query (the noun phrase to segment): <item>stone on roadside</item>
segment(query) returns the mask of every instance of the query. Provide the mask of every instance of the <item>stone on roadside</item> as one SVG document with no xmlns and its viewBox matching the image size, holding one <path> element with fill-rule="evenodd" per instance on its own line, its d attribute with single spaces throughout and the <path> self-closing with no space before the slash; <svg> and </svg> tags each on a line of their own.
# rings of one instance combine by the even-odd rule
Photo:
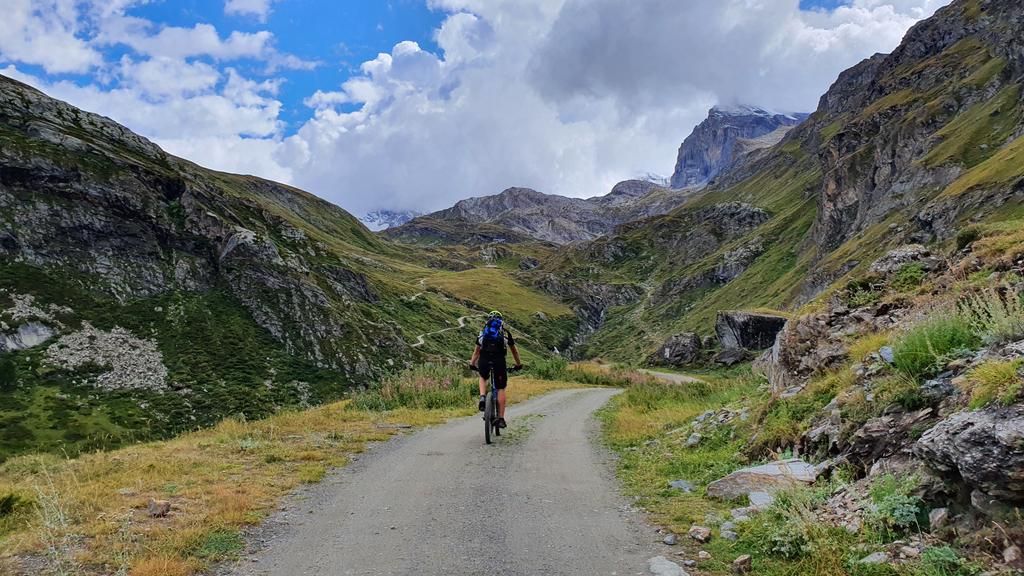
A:
<svg viewBox="0 0 1024 576">
<path fill-rule="evenodd" d="M 817 477 L 817 471 L 814 466 L 798 459 L 789 459 L 741 469 L 713 482 L 707 486 L 707 494 L 712 497 L 727 500 L 737 499 L 752 492 L 760 492 L 771 493 L 778 490 L 813 483 Z"/>
<path fill-rule="evenodd" d="M 720 530 L 720 536 L 724 539 L 730 541 L 734 541 L 738 539 L 738 535 L 736 532 L 729 530 Z"/>
<path fill-rule="evenodd" d="M 147 510 L 148 514 L 152 517 L 164 517 L 168 515 L 171 509 L 171 502 L 164 500 L 160 500 L 150 499 L 148 503 Z"/>
<path fill-rule="evenodd" d="M 698 553 L 698 560 L 707 561 L 705 560 L 710 560 L 712 557 L 710 553 L 704 550 L 700 550 Z"/>
<path fill-rule="evenodd" d="M 673 546 L 677 544 L 678 540 L 677 536 L 673 533 L 669 533 L 664 537 L 663 542 L 666 545 Z"/>
<path fill-rule="evenodd" d="M 694 525 L 689 529 L 688 534 L 691 538 L 699 542 L 704 543 L 710 540 L 711 536 L 711 530 L 705 526 Z"/>
<path fill-rule="evenodd" d="M 657 556 L 648 560 L 649 573 L 655 576 L 689 576 L 681 567 L 663 556 Z"/>
<path fill-rule="evenodd" d="M 745 574 L 750 572 L 752 568 L 752 557 L 749 555 L 741 555 L 732 562 L 732 570 L 734 574 Z"/>
<path fill-rule="evenodd" d="M 687 447 L 692 447 L 697 446 L 701 442 L 703 438 L 701 434 L 697 433 L 693 433 L 686 440 L 684 445 Z"/>
</svg>

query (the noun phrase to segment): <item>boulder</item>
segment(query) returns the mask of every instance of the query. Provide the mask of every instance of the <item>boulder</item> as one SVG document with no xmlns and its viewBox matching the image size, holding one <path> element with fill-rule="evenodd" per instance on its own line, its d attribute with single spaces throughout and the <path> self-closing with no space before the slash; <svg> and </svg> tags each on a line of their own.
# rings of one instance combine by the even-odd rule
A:
<svg viewBox="0 0 1024 576">
<path fill-rule="evenodd" d="M 1024 503 L 1024 405 L 1009 407 L 992 407 L 977 411 L 966 411 L 957 413 L 942 421 L 922 435 L 913 448 L 914 453 L 933 469 L 942 474 L 958 476 L 968 485 L 996 498 L 1016 503 Z"/>
<path fill-rule="evenodd" d="M 929 526 L 932 531 L 938 530 L 948 525 L 949 521 L 949 509 L 944 507 L 932 509 L 929 513 Z"/>
<path fill-rule="evenodd" d="M 649 356 L 648 363 L 656 365 L 681 366 L 692 364 L 698 360 L 702 347 L 702 343 L 700 337 L 693 333 L 682 333 L 670 337 L 656 352 Z"/>
<path fill-rule="evenodd" d="M 719 311 L 716 320 L 715 331 L 722 349 L 764 350 L 770 348 L 774 343 L 777 335 L 785 325 L 788 319 L 780 315 L 740 311 Z"/>
<path fill-rule="evenodd" d="M 803 484 L 809 484 L 815 481 L 818 473 L 814 466 L 798 459 L 790 459 L 741 469 L 711 483 L 707 487 L 707 494 L 712 497 L 727 500 L 737 499 L 750 493 L 766 493 L 770 494 L 780 490 Z"/>
</svg>

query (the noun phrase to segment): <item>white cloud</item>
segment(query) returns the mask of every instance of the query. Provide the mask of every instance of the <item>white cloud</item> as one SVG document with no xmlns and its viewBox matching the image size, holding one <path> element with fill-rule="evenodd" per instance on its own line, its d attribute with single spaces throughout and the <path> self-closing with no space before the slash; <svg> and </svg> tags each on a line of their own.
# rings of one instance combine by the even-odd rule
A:
<svg viewBox="0 0 1024 576">
<path fill-rule="evenodd" d="M 314 117 L 287 136 L 278 95 L 281 78 L 260 79 L 239 72 L 241 59 L 265 63 L 264 77 L 289 69 L 309 69 L 319 64 L 276 52 L 272 32 L 219 31 L 207 23 L 186 27 L 161 26 L 125 13 L 137 0 L 91 5 L 91 24 L 73 16 L 80 0 L 45 0 L 48 12 L 43 24 L 31 10 L 14 24 L 0 21 L 0 56 L 11 62 L 96 69 L 100 83 L 84 86 L 51 78 L 30 78 L 30 82 L 79 106 L 111 116 L 179 154 L 217 169 L 254 173 L 296 184 L 358 213 L 377 208 L 438 209 L 466 196 L 490 194 L 515 184 L 578 197 L 604 193 L 619 179 L 671 171 L 679 143 L 713 104 L 743 102 L 784 109 L 810 110 L 840 71 L 875 52 L 892 50 L 912 23 L 929 15 L 949 0 L 853 0 L 834 11 L 800 11 L 796 0 L 428 0 L 428 6 L 449 13 L 433 36 L 439 48 L 436 54 L 409 40 L 366 62 L 340 86 L 321 86 L 304 100 Z M 265 19 L 273 0 L 225 0 L 225 12 Z M 27 30 L 42 30 L 80 52 L 77 60 L 40 47 Z M 96 46 L 128 46 L 130 54 L 106 65 L 96 56 Z M 29 0 L 8 0 L 23 8 Z"/>
<path fill-rule="evenodd" d="M 265 22 L 271 10 L 271 5 L 273 0 L 226 0 L 224 7 L 224 14 L 250 16 L 257 18 L 260 22 Z"/>
<path fill-rule="evenodd" d="M 295 183 L 357 212 L 378 208 L 438 209 L 464 197 L 494 193 L 517 184 L 568 195 L 587 196 L 606 192 L 616 181 L 649 172 L 665 174 L 671 170 L 679 143 L 714 103 L 746 102 L 791 110 L 810 110 L 840 71 L 875 52 L 891 50 L 914 22 L 949 0 L 857 0 L 832 12 L 799 11 L 798 0 L 558 0 L 430 0 L 430 6 L 452 12 L 434 35 L 443 55 L 434 55 L 407 41 L 361 66 L 362 74 L 349 79 L 336 91 L 318 91 L 306 100 L 316 116 L 283 143 L 275 158 L 292 169 Z"/>
<path fill-rule="evenodd" d="M 118 24 L 109 26 L 100 37 L 101 42 L 112 44 L 124 44 L 141 54 L 173 58 L 180 58 L 205 55 L 224 60 L 231 60 L 243 58 L 263 58 L 271 52 L 270 43 L 273 35 L 267 31 L 260 31 L 252 33 L 233 31 L 225 38 L 221 38 L 215 27 L 209 24 L 199 23 L 190 28 L 184 27 L 164 27 L 154 34 L 150 33 L 151 23 L 134 18 L 123 17 Z"/>
<path fill-rule="evenodd" d="M 86 72 L 101 63 L 102 57 L 88 42 L 78 36 L 81 27 L 76 0 L 5 0 L 3 8 L 3 14 L 0 18 L 0 62 L 20 62 L 42 66 L 49 73 Z"/>
</svg>

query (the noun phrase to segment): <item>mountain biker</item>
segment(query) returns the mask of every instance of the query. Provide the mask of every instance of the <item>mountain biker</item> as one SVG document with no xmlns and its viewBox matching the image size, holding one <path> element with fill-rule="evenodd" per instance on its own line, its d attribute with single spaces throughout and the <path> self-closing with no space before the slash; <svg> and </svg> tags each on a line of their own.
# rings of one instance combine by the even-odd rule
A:
<svg viewBox="0 0 1024 576">
<path fill-rule="evenodd" d="M 493 369 L 495 377 L 495 386 L 498 391 L 498 419 L 496 424 L 500 429 L 507 426 L 504 419 L 505 405 L 505 389 L 507 385 L 508 373 L 506 362 L 506 352 L 510 350 L 515 361 L 515 370 L 522 369 L 522 363 L 514 340 L 510 332 L 504 324 L 502 314 L 496 310 L 489 313 L 485 326 L 476 339 L 476 345 L 470 361 L 470 366 L 479 373 L 479 410 L 484 411 L 487 388 L 487 381 Z"/>
</svg>

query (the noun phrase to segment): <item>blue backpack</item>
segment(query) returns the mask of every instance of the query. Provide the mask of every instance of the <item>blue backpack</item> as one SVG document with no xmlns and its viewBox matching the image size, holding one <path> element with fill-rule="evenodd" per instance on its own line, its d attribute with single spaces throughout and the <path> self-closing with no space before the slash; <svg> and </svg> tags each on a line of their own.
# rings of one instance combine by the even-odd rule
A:
<svg viewBox="0 0 1024 576">
<path fill-rule="evenodd" d="M 490 356 L 504 356 L 506 345 L 504 334 L 503 322 L 501 318 L 490 318 L 486 324 L 481 334 L 480 339 L 481 353 Z"/>
</svg>

